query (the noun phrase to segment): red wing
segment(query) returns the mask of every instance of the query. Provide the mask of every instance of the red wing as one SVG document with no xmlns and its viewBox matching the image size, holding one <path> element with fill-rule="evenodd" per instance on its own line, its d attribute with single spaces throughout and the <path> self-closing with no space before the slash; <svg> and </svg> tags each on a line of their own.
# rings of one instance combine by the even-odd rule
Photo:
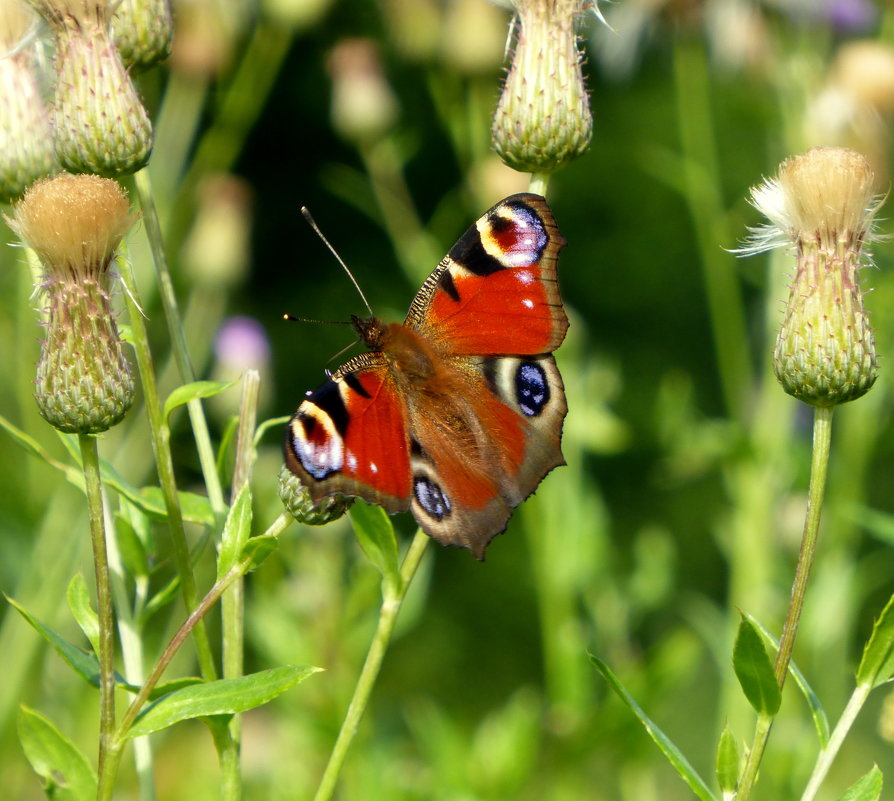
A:
<svg viewBox="0 0 894 801">
<path fill-rule="evenodd" d="M 507 354 L 530 355 L 553 352 L 563 340 L 568 324 L 558 289 L 556 265 L 559 251 L 565 244 L 544 199 L 534 194 L 520 194 L 506 198 L 486 213 L 463 235 L 434 272 L 428 278 L 414 300 L 405 324 L 416 329 L 446 355 L 484 355 Z"/>
<path fill-rule="evenodd" d="M 315 501 L 334 493 L 356 496 L 380 505 L 391 512 L 408 509 L 411 490 L 410 457 L 405 407 L 394 386 L 387 364 L 381 354 L 367 353 L 353 359 L 338 370 L 333 377 L 307 396 L 293 416 L 287 429 L 285 452 L 287 466 L 310 490 Z"/>
</svg>

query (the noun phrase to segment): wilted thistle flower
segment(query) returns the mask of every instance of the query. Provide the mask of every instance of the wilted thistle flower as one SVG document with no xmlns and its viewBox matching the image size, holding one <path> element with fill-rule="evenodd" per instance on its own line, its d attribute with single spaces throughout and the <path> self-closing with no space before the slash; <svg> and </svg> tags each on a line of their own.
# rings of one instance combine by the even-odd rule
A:
<svg viewBox="0 0 894 801">
<path fill-rule="evenodd" d="M 23 41 L 38 19 L 23 0 L 1 0 L 0 5 L 0 200 L 9 200 L 20 195 L 34 180 L 51 172 L 55 165 L 55 159 L 49 114 L 41 96 L 37 75 L 34 68 L 34 47 Z"/>
<path fill-rule="evenodd" d="M 111 23 L 111 33 L 124 65 L 137 71 L 142 71 L 165 59 L 170 55 L 174 28 L 170 0 L 121 0 L 115 8 Z"/>
<path fill-rule="evenodd" d="M 493 121 L 491 133 L 493 146 L 507 165 L 522 172 L 551 173 L 584 153 L 589 146 L 593 125 L 588 96 L 584 83 L 575 27 L 576 18 L 581 6 L 580 0 L 512 0 L 517 16 L 517 33 L 510 70 L 505 81 Z"/>
<path fill-rule="evenodd" d="M 312 500 L 308 489 L 301 482 L 284 464 L 279 473 L 279 491 L 280 497 L 287 511 L 300 523 L 317 526 L 326 524 L 342 517 L 354 502 L 355 499 L 338 494 L 324 498 L 317 504 Z"/>
<path fill-rule="evenodd" d="M 121 421 L 134 400 L 134 382 L 110 305 L 110 264 L 120 241 L 135 219 L 122 188 L 114 181 L 96 176 L 65 174 L 39 182 L 30 188 L 7 221 L 24 242 L 36 251 L 44 270 L 42 290 L 48 296 L 47 331 L 38 365 L 35 395 L 41 415 L 58 430 L 74 433 L 93 434 L 104 431 Z"/>
<path fill-rule="evenodd" d="M 53 114 L 54 139 L 57 157 L 64 168 L 72 172 L 94 173 L 107 176 L 117 176 L 135 172 L 148 162 L 152 145 L 152 131 L 149 119 L 111 37 L 110 28 L 111 0 L 28 0 L 49 23 L 55 38 L 55 94 Z"/>
<path fill-rule="evenodd" d="M 873 218 L 881 203 L 873 194 L 873 175 L 866 158 L 851 149 L 819 146 L 783 162 L 776 177 L 751 190 L 751 203 L 768 218 L 772 225 L 752 230 L 752 239 L 741 252 L 754 253 L 780 245 L 795 244 L 797 267 L 774 353 L 774 372 L 787 393 L 813 406 L 829 407 L 861 397 L 870 389 L 878 374 L 874 341 L 857 276 L 864 245 L 872 239 Z"/>
</svg>

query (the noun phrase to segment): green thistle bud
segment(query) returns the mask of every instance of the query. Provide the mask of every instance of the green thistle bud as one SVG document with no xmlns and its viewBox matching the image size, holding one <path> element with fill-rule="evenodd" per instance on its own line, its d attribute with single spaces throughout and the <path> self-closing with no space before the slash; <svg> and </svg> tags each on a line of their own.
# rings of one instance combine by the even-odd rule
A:
<svg viewBox="0 0 894 801">
<path fill-rule="evenodd" d="M 752 190 L 752 203 L 770 220 L 771 226 L 753 230 L 753 239 L 743 252 L 755 252 L 782 244 L 796 245 L 797 268 L 774 353 L 774 372 L 786 392 L 810 405 L 829 407 L 859 398 L 869 390 L 877 378 L 877 360 L 873 337 L 857 277 L 864 245 L 872 239 L 873 218 L 881 202 L 873 194 L 873 173 L 866 158 L 852 150 L 835 147 L 818 147 L 783 162 L 777 176 Z"/>
<path fill-rule="evenodd" d="M 28 0 L 49 24 L 55 37 L 55 66 L 56 74 L 53 125 L 56 154 L 63 167 L 69 171 L 114 176 L 134 173 L 148 162 L 152 146 L 152 131 L 150 121 L 111 37 L 109 0 Z"/>
<path fill-rule="evenodd" d="M 47 293 L 47 332 L 38 364 L 35 395 L 41 415 L 58 430 L 74 433 L 99 433 L 120 422 L 134 401 L 134 381 L 111 309 L 109 266 L 120 241 L 136 217 L 130 213 L 126 195 L 116 182 L 96 176 L 65 174 L 39 182 L 30 188 L 7 221 L 25 243 L 35 250 L 44 268 L 43 292 Z"/>
<path fill-rule="evenodd" d="M 356 500 L 339 494 L 325 498 L 317 504 L 313 501 L 308 490 L 295 475 L 283 465 L 279 475 L 279 489 L 280 497 L 286 509 L 297 521 L 306 525 L 318 526 L 326 524 L 342 517 Z"/>
<path fill-rule="evenodd" d="M 575 29 L 575 17 L 581 6 L 580 0 L 513 0 L 518 18 L 518 32 L 511 64 L 494 117 L 491 134 L 494 147 L 506 164 L 518 171 L 536 173 L 551 173 L 583 154 L 590 144 L 593 122 L 583 76 Z"/>
<path fill-rule="evenodd" d="M 37 75 L 34 68 L 34 47 L 22 46 L 22 41 L 37 20 L 30 8 L 20 0 L 3 0 L 0 4 L 0 200 L 7 201 L 18 196 L 36 179 L 52 172 L 56 164 L 49 115 L 41 96 Z"/>
<path fill-rule="evenodd" d="M 170 55 L 173 37 L 173 21 L 170 0 L 120 0 L 111 21 L 111 33 L 125 66 L 136 71 L 142 71 L 165 59 Z"/>
</svg>

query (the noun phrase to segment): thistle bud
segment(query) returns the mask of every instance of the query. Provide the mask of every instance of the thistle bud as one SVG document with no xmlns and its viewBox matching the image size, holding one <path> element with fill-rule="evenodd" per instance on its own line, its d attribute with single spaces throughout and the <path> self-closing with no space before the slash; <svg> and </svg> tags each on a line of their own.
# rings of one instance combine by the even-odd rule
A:
<svg viewBox="0 0 894 801">
<path fill-rule="evenodd" d="M 42 99 L 34 62 L 34 47 L 24 46 L 23 41 L 38 19 L 23 0 L 4 0 L 0 5 L 0 201 L 6 201 L 18 196 L 35 180 L 53 171 L 55 160 L 49 113 Z"/>
<path fill-rule="evenodd" d="M 584 153 L 589 145 L 592 133 L 592 116 L 584 83 L 575 27 L 575 19 L 581 0 L 513 0 L 518 18 L 518 31 L 509 72 L 502 90 L 491 129 L 493 146 L 507 165 L 521 172 L 551 173 Z"/>
<path fill-rule="evenodd" d="M 152 145 L 152 131 L 149 119 L 111 37 L 109 0 L 30 0 L 33 7 L 46 19 L 54 34 L 56 74 L 53 125 L 56 154 L 63 167 L 70 171 L 115 176 L 136 172 L 148 162 Z"/>
<path fill-rule="evenodd" d="M 750 200 L 769 220 L 772 225 L 754 230 L 751 242 L 742 252 L 755 252 L 783 244 L 795 244 L 797 267 L 774 353 L 774 372 L 786 392 L 812 406 L 831 407 L 860 397 L 870 389 L 877 376 L 877 360 L 873 337 L 858 280 L 864 245 L 872 239 L 873 218 L 881 203 L 873 194 L 873 174 L 865 157 L 847 148 L 819 147 L 783 162 L 776 177 L 753 189 Z"/>
<path fill-rule="evenodd" d="M 170 55 L 173 37 L 173 21 L 170 0 L 120 0 L 114 12 L 111 22 L 111 33 L 124 65 L 137 71 L 142 71 L 165 59 Z"/>
<path fill-rule="evenodd" d="M 59 431 L 97 434 L 120 422 L 134 401 L 134 381 L 111 309 L 109 267 L 120 241 L 134 220 L 125 194 L 117 183 L 94 175 L 63 175 L 41 181 L 30 188 L 7 221 L 27 246 L 33 247 L 44 269 L 42 289 L 47 295 L 47 333 L 38 363 L 35 395 L 41 415 Z"/>
<path fill-rule="evenodd" d="M 342 517 L 354 502 L 355 499 L 338 494 L 325 498 L 318 503 L 313 502 L 309 491 L 294 474 L 283 464 L 279 476 L 279 489 L 280 497 L 286 509 L 297 521 L 306 525 L 318 526 L 326 524 Z"/>
</svg>

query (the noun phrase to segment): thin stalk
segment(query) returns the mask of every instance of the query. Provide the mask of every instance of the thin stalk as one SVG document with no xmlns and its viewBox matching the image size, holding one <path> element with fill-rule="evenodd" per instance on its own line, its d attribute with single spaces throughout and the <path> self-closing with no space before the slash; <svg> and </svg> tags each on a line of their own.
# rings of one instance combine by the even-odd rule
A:
<svg viewBox="0 0 894 801">
<path fill-rule="evenodd" d="M 532 173 L 529 185 L 529 191 L 542 196 L 546 196 L 548 186 L 551 175 L 547 173 Z"/>
<path fill-rule="evenodd" d="M 110 772 L 108 754 L 115 727 L 114 623 L 109 566 L 106 545 L 98 449 L 95 437 L 88 434 L 79 434 L 82 468 L 84 474 L 96 579 L 99 628 L 100 706 L 100 724 L 98 770 L 99 784 L 98 799 L 111 799 L 114 781 L 114 772 Z"/>
<path fill-rule="evenodd" d="M 820 752 L 802 797 L 800 801 L 813 801 L 839 750 L 864 704 L 873 688 L 870 683 L 863 683 L 856 687 L 830 736 L 828 743 Z"/>
<path fill-rule="evenodd" d="M 428 536 L 419 528 L 401 565 L 401 585 L 394 597 L 385 599 L 380 610 L 378 625 L 343 722 L 316 794 L 313 801 L 329 801 L 334 793 L 339 774 L 368 703 L 392 635 L 396 619 L 429 540 Z"/>
<path fill-rule="evenodd" d="M 152 436 L 152 444 L 161 488 L 166 508 L 174 558 L 180 579 L 182 596 L 187 609 L 195 608 L 198 600 L 198 590 L 190 559 L 189 546 L 186 539 L 169 442 L 170 432 L 164 421 L 145 324 L 137 300 L 137 290 L 132 271 L 126 258 L 118 258 L 119 273 L 126 290 L 125 295 L 146 410 Z M 216 678 L 217 673 L 208 635 L 203 623 L 196 627 L 194 636 L 200 669 L 204 679 L 209 680 Z"/>
<path fill-rule="evenodd" d="M 799 554 L 794 577 L 788 610 L 774 665 L 774 674 L 779 686 L 783 686 L 790 662 L 811 570 L 815 554 L 827 476 L 831 437 L 832 407 L 814 407 L 813 449 L 806 515 Z M 736 798 L 740 801 L 747 801 L 751 793 L 770 732 L 772 719 L 761 715 Z"/>
<path fill-rule="evenodd" d="M 190 361 L 180 313 L 169 270 L 159 221 L 152 193 L 151 183 L 148 170 L 142 168 L 134 177 L 136 187 L 157 276 L 159 292 L 164 310 L 173 351 L 181 379 L 185 384 L 194 381 L 195 375 Z M 220 481 L 216 468 L 214 452 L 203 408 L 200 399 L 193 399 L 187 405 L 206 489 L 215 519 L 221 527 L 226 515 L 226 506 Z"/>
<path fill-rule="evenodd" d="M 221 598 L 222 622 L 222 654 L 224 679 L 242 676 L 244 665 L 244 579 L 241 575 L 235 579 Z M 242 396 L 236 444 L 236 459 L 232 490 L 235 497 L 248 482 L 254 453 L 253 436 L 255 430 L 260 381 L 259 373 L 255 370 L 248 370 L 244 376 Z M 240 757 L 241 745 L 241 714 L 234 714 L 228 725 L 230 737 L 222 744 L 220 758 L 222 771 L 221 799 L 236 801 L 241 797 L 242 785 Z"/>
<path fill-rule="evenodd" d="M 781 688 L 784 683 L 790 661 L 815 553 L 827 477 L 831 437 L 832 407 L 814 407 L 813 452 L 805 522 L 788 611 L 774 666 L 774 673 Z"/>
<path fill-rule="evenodd" d="M 174 635 L 150 673 L 140 691 L 125 713 L 115 733 L 115 742 L 119 747 L 123 742 L 128 730 L 147 701 L 170 663 L 183 643 L 231 584 L 246 573 L 251 567 L 253 557 L 248 557 L 235 565 L 215 583 Z M 292 522 L 292 517 L 283 511 L 261 536 L 268 537 L 278 537 Z"/>
</svg>

